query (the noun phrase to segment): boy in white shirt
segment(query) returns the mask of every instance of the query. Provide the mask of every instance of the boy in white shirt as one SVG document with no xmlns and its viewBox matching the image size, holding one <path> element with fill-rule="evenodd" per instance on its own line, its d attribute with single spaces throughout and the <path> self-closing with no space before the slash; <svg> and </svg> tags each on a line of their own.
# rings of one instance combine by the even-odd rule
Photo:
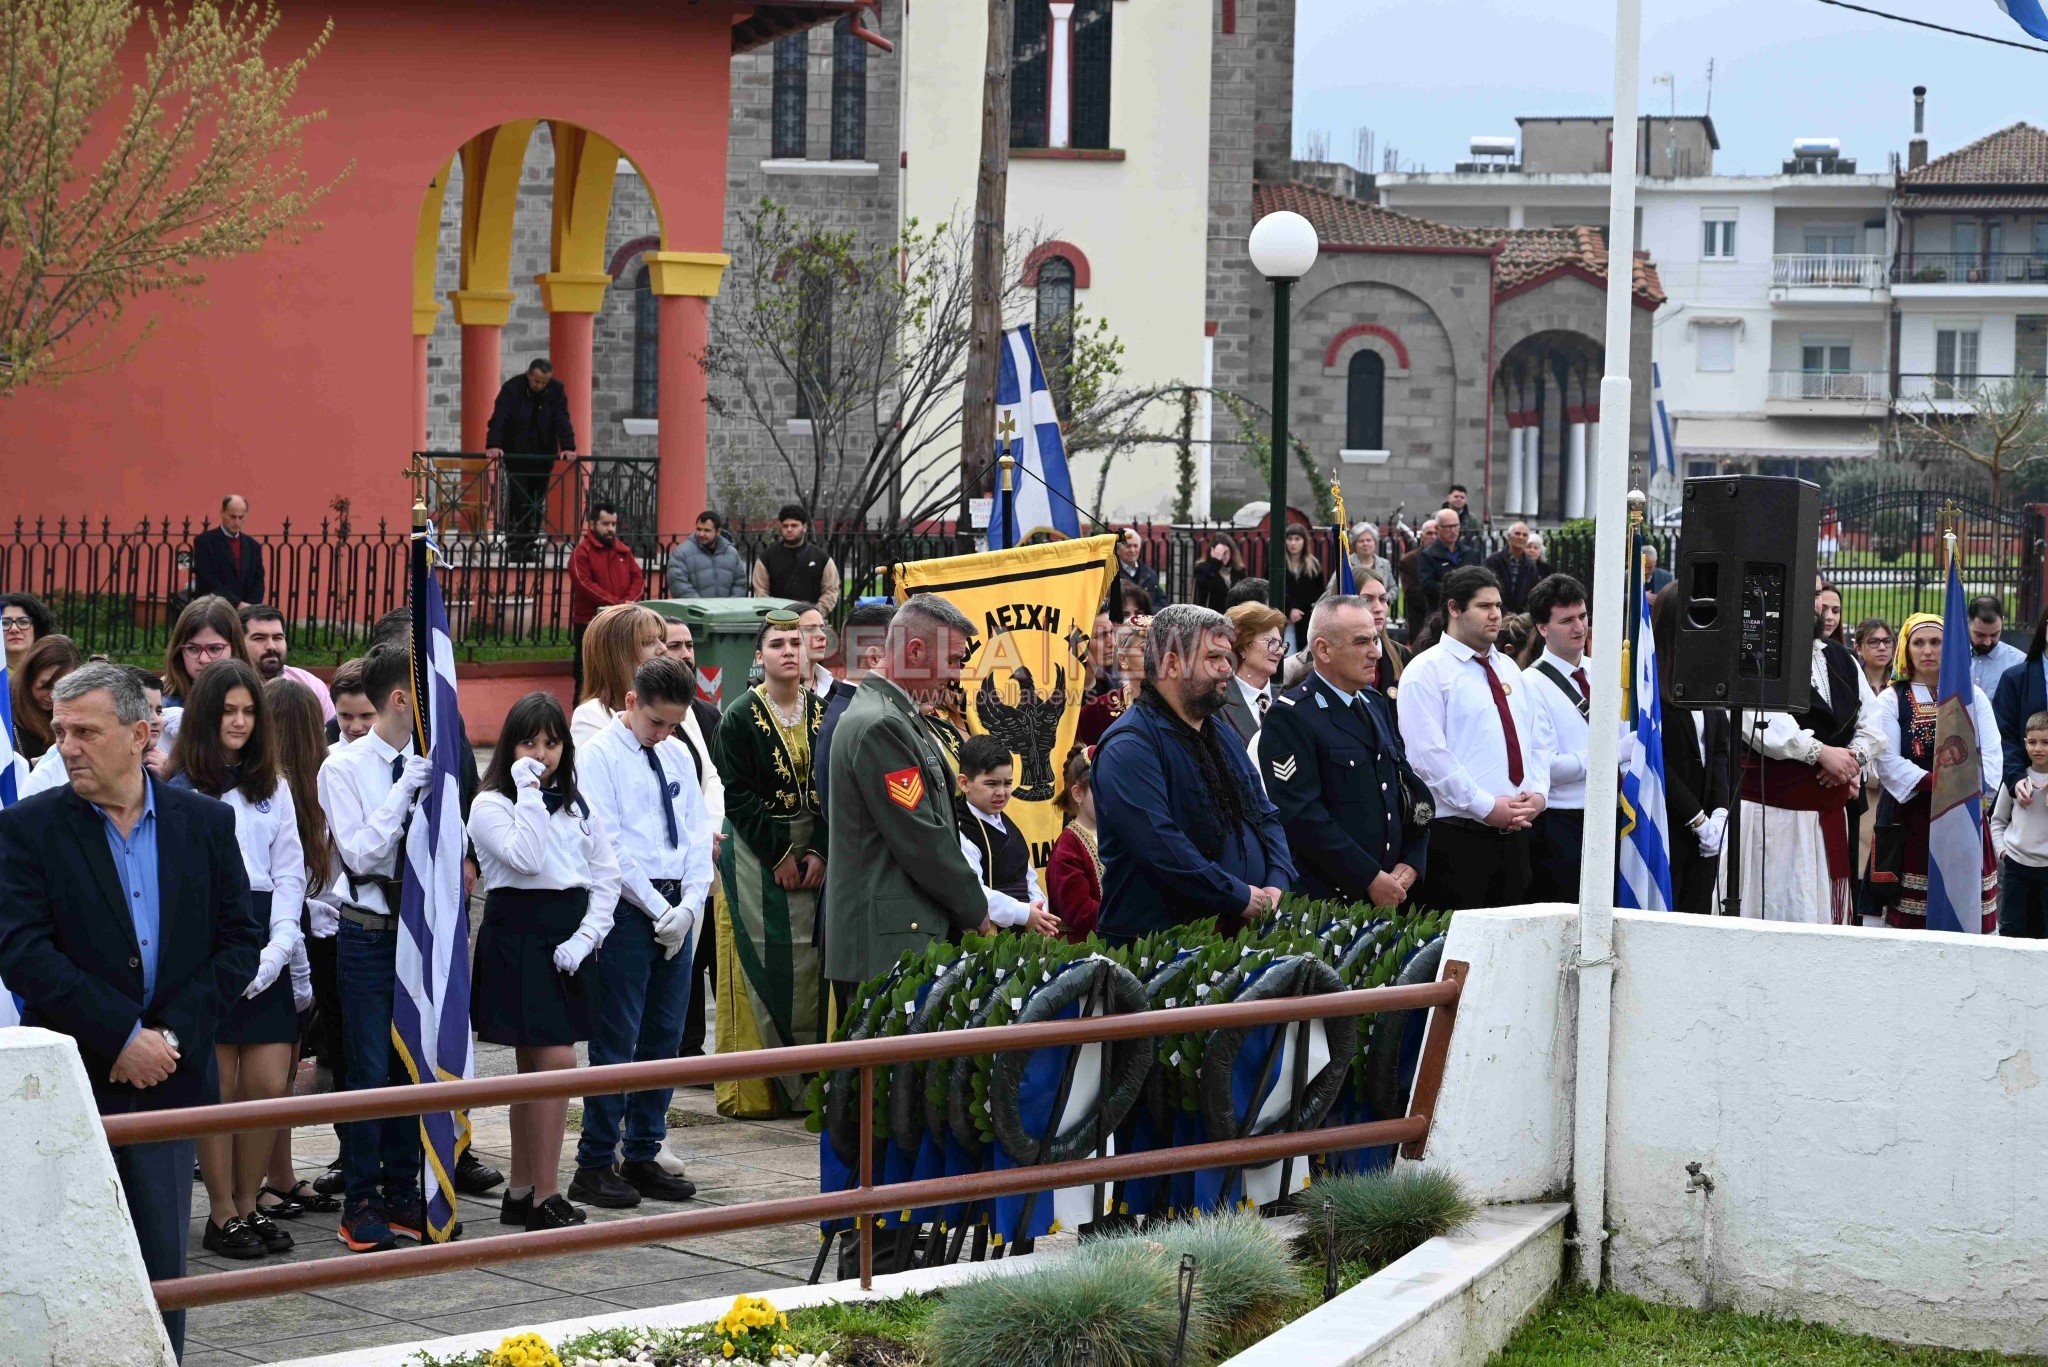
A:
<svg viewBox="0 0 2048 1367">
<path fill-rule="evenodd" d="M 1060 921 L 1048 911 L 1026 837 L 1004 814 L 1014 788 L 1014 757 L 1003 742 L 990 735 L 970 736 L 960 747 L 957 811 L 961 849 L 986 886 L 988 917 L 997 926 L 1030 930 L 1050 937 L 1059 934 Z"/>
<path fill-rule="evenodd" d="M 2001 855 L 1999 929 L 2002 935 L 2025 938 L 2048 938 L 2048 711 L 2036 713 L 2026 719 L 2024 741 L 2029 763 L 2028 772 L 1998 791 L 1991 817 L 1991 840 Z"/>
</svg>

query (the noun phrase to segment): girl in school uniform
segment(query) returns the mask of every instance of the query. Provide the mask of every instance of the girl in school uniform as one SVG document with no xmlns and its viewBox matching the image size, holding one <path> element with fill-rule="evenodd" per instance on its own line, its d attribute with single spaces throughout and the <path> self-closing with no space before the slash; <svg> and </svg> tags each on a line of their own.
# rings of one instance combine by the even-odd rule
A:
<svg viewBox="0 0 2048 1367">
<path fill-rule="evenodd" d="M 590 1038 L 589 1006 L 581 970 L 612 925 L 621 877 L 608 833 L 576 791 L 574 753 L 569 721 L 552 695 L 536 691 L 519 700 L 509 712 L 471 811 L 468 828 L 479 862 L 486 896 L 472 983 L 472 1021 L 479 1040 L 514 1047 L 520 1072 L 574 1068 L 576 1044 Z M 512 1171 L 499 1222 L 538 1231 L 582 1224 L 586 1216 L 559 1192 L 558 1173 L 565 1135 L 566 1097 L 512 1105 Z"/>
<path fill-rule="evenodd" d="M 250 665 L 228 658 L 204 669 L 187 689 L 184 719 L 170 758 L 171 783 L 220 799 L 232 809 L 256 918 L 270 929 L 255 975 L 221 1022 L 215 1039 L 221 1101 L 266 1100 L 283 1095 L 289 1083 L 298 1025 L 288 968 L 301 941 L 301 909 L 306 890 L 307 867 L 292 790 L 278 771 L 275 739 L 262 682 Z M 197 1148 L 210 1208 L 203 1241 L 206 1250 L 233 1259 L 253 1259 L 290 1250 L 294 1239 L 257 1204 L 271 1154 L 272 1129 L 201 1138 Z"/>
</svg>

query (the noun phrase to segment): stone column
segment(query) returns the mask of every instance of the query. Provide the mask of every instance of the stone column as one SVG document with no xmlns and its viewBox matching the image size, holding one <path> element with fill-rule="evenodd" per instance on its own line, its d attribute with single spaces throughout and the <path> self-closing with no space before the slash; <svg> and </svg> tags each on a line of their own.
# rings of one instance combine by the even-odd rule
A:
<svg viewBox="0 0 2048 1367">
<path fill-rule="evenodd" d="M 462 376 L 461 383 L 461 448 L 468 453 L 486 450 L 486 434 L 495 398 L 501 383 L 501 332 L 508 319 L 513 296 L 510 291 L 460 290 L 449 292 L 455 318 L 461 329 Z"/>
<path fill-rule="evenodd" d="M 1587 424 L 1575 416 L 1569 426 L 1569 444 L 1565 477 L 1565 494 L 1563 516 L 1568 519 L 1585 517 L 1587 434 Z"/>
<path fill-rule="evenodd" d="M 564 385 L 577 451 L 588 454 L 598 449 L 593 428 L 594 318 L 603 303 L 610 275 L 566 272 L 551 272 L 534 277 L 550 315 L 550 358 L 556 379 Z"/>
<path fill-rule="evenodd" d="M 730 256 L 722 253 L 657 251 L 645 254 L 650 290 L 657 296 L 659 353 L 657 533 L 685 532 L 707 503 L 708 419 L 708 380 L 700 360 L 708 345 L 708 300 L 716 295 Z"/>
<path fill-rule="evenodd" d="M 1076 5 L 1071 0 L 1053 0 L 1050 4 L 1047 108 L 1048 112 L 1048 148 L 1065 148 L 1071 146 L 1072 38 L 1072 17 Z"/>
<path fill-rule="evenodd" d="M 1522 509 L 1523 491 L 1523 458 L 1524 438 L 1530 429 L 1516 424 L 1512 414 L 1508 431 L 1507 481 L 1506 486 L 1506 511 L 1511 515 L 1519 515 Z"/>
</svg>

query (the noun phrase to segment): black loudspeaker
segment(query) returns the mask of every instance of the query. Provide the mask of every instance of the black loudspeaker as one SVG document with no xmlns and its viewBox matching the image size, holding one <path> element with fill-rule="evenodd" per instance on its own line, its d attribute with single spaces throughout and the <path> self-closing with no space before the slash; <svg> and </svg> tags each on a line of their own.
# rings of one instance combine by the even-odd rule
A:
<svg viewBox="0 0 2048 1367">
<path fill-rule="evenodd" d="M 1674 572 L 1680 600 L 1673 659 L 1663 672 L 1666 702 L 1680 707 L 1802 711 L 1811 701 L 1811 647 L 1815 618 L 1813 605 L 1821 495 L 1815 484 L 1790 477 L 1727 476 L 1690 479 L 1683 486 L 1681 533 Z"/>
</svg>

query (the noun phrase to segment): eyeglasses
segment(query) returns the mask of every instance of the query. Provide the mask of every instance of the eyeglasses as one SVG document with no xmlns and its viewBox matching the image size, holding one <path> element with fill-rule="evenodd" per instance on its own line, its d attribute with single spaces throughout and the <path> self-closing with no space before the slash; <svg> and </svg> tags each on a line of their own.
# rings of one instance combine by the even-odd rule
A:
<svg viewBox="0 0 2048 1367">
<path fill-rule="evenodd" d="M 23 631 L 32 629 L 33 625 L 32 619 L 24 616 L 18 617 L 0 617 L 0 630 L 9 631 Z"/>
<path fill-rule="evenodd" d="M 1863 638 L 1860 644 L 1865 646 L 1890 648 L 1894 643 L 1894 637 L 1873 635 Z"/>
<path fill-rule="evenodd" d="M 205 660 L 210 661 L 224 658 L 231 653 L 231 646 L 224 642 L 209 643 L 189 642 L 181 647 L 181 655 L 188 660 Z"/>
</svg>

